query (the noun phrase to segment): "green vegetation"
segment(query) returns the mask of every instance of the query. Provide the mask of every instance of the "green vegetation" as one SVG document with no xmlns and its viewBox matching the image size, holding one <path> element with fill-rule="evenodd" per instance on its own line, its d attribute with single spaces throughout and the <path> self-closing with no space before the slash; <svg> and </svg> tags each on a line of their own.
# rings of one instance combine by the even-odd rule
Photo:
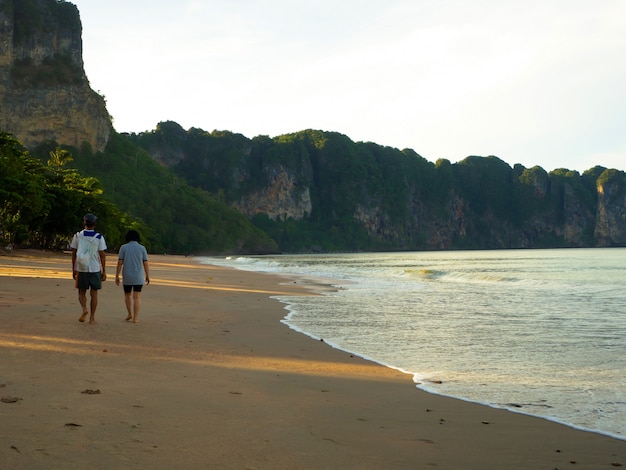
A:
<svg viewBox="0 0 626 470">
<path fill-rule="evenodd" d="M 507 190 L 512 187 L 512 178 L 511 169 L 508 164 L 493 156 L 485 157 L 469 156 L 454 166 L 456 175 L 456 186 L 475 212 L 479 215 L 483 215 L 488 212 L 499 218 L 507 220 L 512 220 L 516 218 L 516 206 L 511 192 Z"/>
<path fill-rule="evenodd" d="M 41 88 L 52 87 L 62 85 L 76 85 L 82 83 L 86 80 L 81 67 L 73 63 L 71 58 L 66 55 L 57 54 L 52 58 L 47 58 L 39 65 L 34 65 L 31 59 L 17 59 L 11 69 L 11 78 L 14 85 L 18 88 L 24 89 L 33 88 Z"/>
<path fill-rule="evenodd" d="M 126 228 L 132 226 L 145 231 L 142 224 L 133 223 L 125 213 L 105 198 L 99 181 L 92 177 L 82 177 L 76 170 L 63 168 L 72 157 L 62 149 L 56 149 L 50 153 L 49 165 L 45 165 L 39 160 L 33 157 L 10 134 L 0 133 L 0 242 L 5 245 L 13 244 L 32 247 L 61 249 L 65 247 L 72 235 L 81 228 L 83 215 L 88 212 L 97 213 L 99 221 L 99 230 L 107 233 L 107 240 L 111 247 L 119 246 L 123 239 Z"/>
<path fill-rule="evenodd" d="M 192 187 L 151 160 L 146 153 L 121 136 L 113 135 L 106 152 L 93 154 L 87 145 L 82 150 L 57 147 L 54 141 L 42 144 L 31 154 L 9 134 L 1 133 L 0 138 L 0 244 L 55 249 L 65 248 L 72 235 L 81 228 L 83 214 L 93 211 L 98 217 L 98 228 L 106 237 L 109 248 L 115 251 L 123 242 L 126 231 L 131 228 L 139 231 L 149 251 L 179 253 L 206 252 L 264 252 L 276 250 L 276 244 L 234 209 L 216 201 L 206 192 Z M 81 176 L 77 169 L 67 168 L 70 163 L 77 163 L 84 174 L 99 175 L 107 183 L 102 185 L 99 178 Z"/>
<path fill-rule="evenodd" d="M 3 3 L 13 4 L 14 22 L 14 44 L 19 46 L 23 44 L 31 38 L 37 35 L 54 32 L 53 28 L 60 28 L 65 34 L 78 35 L 79 39 L 82 30 L 78 8 L 73 4 L 64 0 L 16 0 Z M 55 19 L 50 22 L 50 18 Z"/>
<path fill-rule="evenodd" d="M 72 162 L 81 173 L 96 176 L 101 183 L 106 198 L 129 214 L 125 222 L 126 227 L 137 224 L 144 228 L 140 232 L 150 251 L 176 253 L 204 253 L 261 252 L 276 251 L 276 244 L 233 208 L 219 201 L 206 191 L 191 186 L 149 157 L 146 151 L 135 145 L 125 136 L 113 133 L 104 152 L 93 152 L 87 144 L 82 149 L 68 148 L 73 158 Z M 46 142 L 32 152 L 43 161 L 49 160 L 54 167 L 57 161 L 50 154 L 57 144 L 53 142 Z"/>
<path fill-rule="evenodd" d="M 56 42 L 60 47 L 40 62 L 36 62 L 30 57 L 17 57 L 11 69 L 11 78 L 14 86 L 21 89 L 54 87 L 60 85 L 72 85 L 86 82 L 86 78 L 80 61 L 73 54 L 72 49 L 80 51 L 80 44 L 82 28 L 77 7 L 71 3 L 61 0 L 21 0 L 12 2 L 14 10 L 14 23 L 13 40 L 16 47 L 32 44 Z"/>
<path fill-rule="evenodd" d="M 471 156 L 455 164 L 443 159 L 432 164 L 410 149 L 400 150 L 367 142 L 354 142 L 342 134 L 311 129 L 272 138 L 262 135 L 249 140 L 241 135 L 223 131 L 207 132 L 196 128 L 186 131 L 175 122 L 163 122 L 153 131 L 127 137 L 188 183 L 209 192 L 225 203 L 235 204 L 247 197 L 256 197 L 274 184 L 278 174 L 287 174 L 294 183 L 293 194 L 309 190 L 313 210 L 299 220 L 261 213 L 252 216 L 253 223 L 277 242 L 282 251 L 335 251 L 452 248 L 593 246 L 593 228 L 597 199 L 596 182 L 606 169 L 597 166 L 581 175 L 573 171 L 559 169 L 549 174 L 539 166 L 528 169 L 519 164 L 512 168 L 500 158 Z M 567 238 L 564 226 L 569 220 L 577 225 L 566 230 L 581 230 L 576 242 Z"/>
<path fill-rule="evenodd" d="M 496 157 L 469 157 L 453 165 L 445 158 L 432 164 L 410 149 L 400 150 L 367 142 L 354 142 L 339 133 L 308 130 L 272 138 L 263 135 L 251 139 L 226 131 L 183 130 L 178 124 L 166 121 L 150 132 L 128 135 L 113 134 L 105 151 L 94 153 L 86 143 L 81 149 L 60 147 L 54 142 L 43 143 L 29 155 L 12 137 L 3 134 L 0 196 L 2 241 L 26 246 L 59 247 L 80 227 L 80 217 L 89 210 L 99 215 L 100 227 L 112 249 L 118 247 L 127 228 L 137 228 L 152 252 L 193 253 L 348 251 L 593 246 L 598 184 L 612 184 L 612 194 L 622 195 L 624 172 L 595 167 L 582 174 L 562 168 L 548 173 L 540 167 L 510 166 Z M 291 194 L 310 196 L 311 209 L 296 220 L 282 213 L 273 217 L 260 211 L 249 220 L 231 206 L 248 198 L 255 200 L 286 174 Z M 566 231 L 580 233 L 573 241 Z"/>
<path fill-rule="evenodd" d="M 626 201 L 626 173 L 622 171 L 614 169 L 609 169 L 601 173 L 597 180 L 597 185 L 606 186 L 612 183 L 614 189 L 612 197 L 617 200 Z"/>
<path fill-rule="evenodd" d="M 307 130 L 274 138 L 259 136 L 250 140 L 242 135 L 224 131 L 208 132 L 193 128 L 186 132 L 175 122 L 161 122 L 154 131 L 129 135 L 130 140 L 143 148 L 177 175 L 192 185 L 211 193 L 221 201 L 231 204 L 266 187 L 280 171 L 286 171 L 295 178 L 294 192 L 309 190 L 313 209 L 304 220 L 293 220 L 282 217 L 272 220 L 263 213 L 252 218 L 255 225 L 277 242 L 281 250 L 294 251 L 317 249 L 325 251 L 397 249 L 397 244 L 392 241 L 370 236 L 361 223 L 354 219 L 355 210 L 360 206 L 368 207 L 375 203 L 380 211 L 395 224 L 403 224 L 410 216 L 406 202 L 412 198 L 420 198 L 428 202 L 434 193 L 434 166 L 411 150 L 402 151 L 369 143 L 354 143 L 346 136 L 338 133 Z M 424 236 L 416 231 L 407 246 L 413 248 L 423 247 Z"/>
</svg>

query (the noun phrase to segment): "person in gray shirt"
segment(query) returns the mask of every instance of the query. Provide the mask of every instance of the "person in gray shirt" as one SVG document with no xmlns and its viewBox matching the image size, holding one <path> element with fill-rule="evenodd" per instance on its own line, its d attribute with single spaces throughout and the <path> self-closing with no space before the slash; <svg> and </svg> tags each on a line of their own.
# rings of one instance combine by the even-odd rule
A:
<svg viewBox="0 0 626 470">
<path fill-rule="evenodd" d="M 127 313 L 126 322 L 131 320 L 137 324 L 141 305 L 141 292 L 145 281 L 145 285 L 150 283 L 147 249 L 140 242 L 140 237 L 138 232 L 134 230 L 129 230 L 125 238 L 127 243 L 120 247 L 117 264 L 115 281 L 116 285 L 120 286 L 120 272 L 122 275 L 123 281 L 124 297 Z"/>
</svg>

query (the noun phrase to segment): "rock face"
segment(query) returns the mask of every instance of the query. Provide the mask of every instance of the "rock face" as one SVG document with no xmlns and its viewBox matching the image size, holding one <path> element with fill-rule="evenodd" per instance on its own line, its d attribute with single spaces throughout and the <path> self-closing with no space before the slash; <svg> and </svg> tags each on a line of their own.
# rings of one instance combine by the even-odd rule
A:
<svg viewBox="0 0 626 470">
<path fill-rule="evenodd" d="M 304 239 L 312 247 L 325 237 L 334 237 L 327 246 L 344 249 L 372 248 L 400 250 L 485 249 L 626 246 L 626 173 L 597 166 L 581 174 L 563 169 L 548 173 L 540 167 L 526 168 L 519 164 L 513 168 L 496 157 L 472 157 L 455 164 L 445 161 L 432 164 L 413 152 L 381 147 L 371 143 L 356 143 L 337 133 L 309 130 L 273 138 L 262 136 L 251 139 L 225 131 L 206 132 L 198 129 L 183 130 L 177 123 L 165 122 L 158 125 L 156 131 L 130 137 L 156 160 L 192 184 L 214 194 L 263 226 L 276 227 L 257 215 L 262 214 L 275 223 L 286 222 L 285 229 L 291 249 L 307 249 L 307 245 L 295 245 Z"/>
<path fill-rule="evenodd" d="M 82 55 L 82 26 L 77 8 L 71 3 L 55 0 L 0 0 L 0 131 L 11 133 L 27 147 L 31 148 L 44 141 L 55 141 L 59 144 L 80 147 L 86 143 L 95 151 L 102 151 L 108 142 L 112 129 L 111 120 L 102 97 L 91 89 L 84 71 Z"/>
<path fill-rule="evenodd" d="M 595 230 L 594 235 L 598 246 L 624 246 L 626 243 L 626 173 L 614 170 L 610 170 L 598 181 L 598 203 Z"/>
<path fill-rule="evenodd" d="M 298 186 L 295 175 L 280 165 L 266 168 L 267 180 L 267 185 L 253 192 L 242 195 L 239 201 L 233 203 L 233 206 L 249 218 L 253 217 L 257 214 L 266 214 L 271 220 L 286 220 L 290 219 L 299 220 L 305 219 L 312 210 L 312 202 L 309 188 Z"/>
</svg>

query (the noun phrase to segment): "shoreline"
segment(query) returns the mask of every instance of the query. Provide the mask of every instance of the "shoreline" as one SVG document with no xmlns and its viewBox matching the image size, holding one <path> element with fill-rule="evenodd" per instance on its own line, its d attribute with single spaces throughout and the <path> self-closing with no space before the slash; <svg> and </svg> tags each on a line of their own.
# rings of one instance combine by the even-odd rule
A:
<svg viewBox="0 0 626 470">
<path fill-rule="evenodd" d="M 94 326 L 77 322 L 80 311 L 71 279 L 69 259 L 66 255 L 30 253 L 0 255 L 0 350 L 4 356 L 0 368 L 0 397 L 18 397 L 18 402 L 0 404 L 0 461 L 9 468 L 74 468 L 79 464 L 97 468 L 169 468 L 182 465 L 186 468 L 257 468 L 261 469 L 384 468 L 562 468 L 576 463 L 576 468 L 612 468 L 626 464 L 626 441 L 578 429 L 541 418 L 440 395 L 417 388 L 410 375 L 343 351 L 284 325 L 285 305 L 270 297 L 280 295 L 313 295 L 309 288 L 282 277 L 201 264 L 181 256 L 150 255 L 152 283 L 144 289 L 140 324 L 124 323 L 123 295 L 110 280 L 104 283 Z M 107 273 L 114 271 L 115 255 L 108 255 Z M 101 391 L 97 394 L 85 394 L 85 390 Z"/>
<path fill-rule="evenodd" d="M 515 358 L 504 349 L 500 360 L 476 358 L 472 362 L 455 363 L 449 348 L 461 353 L 453 337 L 441 353 L 443 368 L 438 368 L 439 354 L 431 355 L 429 349 L 438 350 L 436 342 L 423 345 L 410 335 L 403 333 L 403 325 L 394 321 L 403 313 L 379 303 L 377 312 L 364 305 L 367 316 L 354 311 L 356 305 L 362 305 L 360 290 L 380 292 L 375 284 L 370 287 L 368 281 L 377 276 L 363 273 L 355 266 L 374 267 L 367 258 L 338 255 L 335 264 L 329 256 L 316 259 L 310 255 L 254 257 L 241 260 L 219 260 L 214 264 L 257 272 L 266 272 L 289 276 L 295 271 L 295 276 L 315 276 L 311 273 L 326 273 L 323 278 L 330 284 L 347 281 L 346 276 L 358 284 L 352 294 L 335 292 L 318 301 L 292 297 L 284 300 L 298 313 L 286 322 L 294 329 L 314 339 L 322 337 L 330 346 L 411 375 L 416 386 L 424 391 L 529 416 L 533 416 L 580 430 L 591 432 L 626 441 L 626 430 L 620 417 L 624 412 L 618 364 L 604 361 L 608 369 L 602 376 L 573 374 L 568 384 L 561 368 L 551 374 L 548 366 L 544 371 L 541 361 L 533 368 L 536 375 L 529 375 L 530 359 L 518 364 L 522 367 L 510 373 L 505 370 L 509 360 L 514 362 Z M 358 325 L 363 317 L 365 325 L 375 323 L 378 313 L 390 317 L 395 327 L 386 335 L 374 334 L 377 329 L 366 330 Z M 418 328 L 423 332 L 429 332 L 429 318 L 445 317 L 445 308 L 454 308 L 454 303 L 441 310 L 426 309 Z M 573 373 L 577 370 L 568 361 L 567 349 L 551 347 L 547 341 L 546 346 L 560 355 Z M 379 347 L 377 342 L 367 338 L 376 338 L 384 336 L 394 345 L 393 352 Z M 483 362 L 492 374 L 488 377 L 479 377 Z M 463 319 L 464 311 L 463 302 L 456 302 L 459 318 Z M 383 262 L 395 265 L 400 261 L 392 255 Z M 552 328 L 558 345 L 561 328 Z M 458 365 L 465 375 L 459 378 L 455 374 Z M 412 264 L 421 262 L 423 258 L 411 257 Z M 516 342 L 500 342 L 505 348 Z M 397 297 L 402 298 L 405 292 L 402 287 Z M 478 364 L 476 372 L 470 367 L 471 363 Z M 212 258 L 203 258 L 204 262 L 214 263 Z M 525 371 L 526 375 L 515 375 L 519 370 Z M 559 361 L 553 358 L 549 363 L 556 365 Z M 349 291 L 351 282 L 347 282 L 344 287 Z M 559 311 L 559 303 L 554 303 L 553 308 Z M 542 345 L 536 343 L 537 351 L 541 351 Z M 437 337 L 436 326 L 431 333 Z M 356 325 L 349 324 L 354 316 Z M 412 342 L 399 338 L 411 337 Z M 342 315 L 339 321 L 334 311 Z M 569 344 L 574 345 L 575 341 L 570 338 Z M 374 273 L 380 267 L 376 263 Z M 489 344 L 489 338 L 485 338 L 485 344 Z M 405 304 L 406 311 L 412 307 Z M 450 363 L 451 374 L 447 374 Z"/>
<path fill-rule="evenodd" d="M 484 401 L 474 400 L 460 396 L 438 392 L 435 388 L 430 388 L 416 377 L 419 373 L 411 372 L 398 367 L 381 362 L 375 359 L 351 350 L 343 348 L 331 342 L 324 341 L 329 347 L 345 353 L 354 355 L 364 360 L 401 373 L 412 378 L 412 382 L 415 388 L 420 391 L 426 393 L 469 403 L 494 409 L 544 420 L 571 428 L 575 430 L 597 434 L 606 437 L 626 442 L 626 436 L 621 435 L 599 430 L 578 426 L 553 416 L 534 414 L 530 412 L 525 412 L 520 409 L 511 408 Z M 292 330 L 313 340 L 320 340 L 319 338 L 300 329 L 291 326 L 286 323 L 281 321 L 283 323 Z"/>
<path fill-rule="evenodd" d="M 385 368 L 399 372 L 409 377 L 412 377 L 412 384 L 418 390 L 425 393 L 487 407 L 512 413 L 544 420 L 553 423 L 571 428 L 575 430 L 597 434 L 606 437 L 626 442 L 626 436 L 575 425 L 559 418 L 545 415 L 534 414 L 530 412 L 525 412 L 520 409 L 511 408 L 484 401 L 475 400 L 456 395 L 441 393 L 434 388 L 430 388 L 415 377 L 420 373 L 414 373 L 392 365 L 390 365 L 354 351 L 349 350 L 327 341 L 324 341 L 328 346 L 339 351 L 356 356 L 366 361 L 371 362 Z M 292 330 L 313 340 L 320 340 L 319 338 L 300 329 L 291 326 L 285 323 Z"/>
</svg>

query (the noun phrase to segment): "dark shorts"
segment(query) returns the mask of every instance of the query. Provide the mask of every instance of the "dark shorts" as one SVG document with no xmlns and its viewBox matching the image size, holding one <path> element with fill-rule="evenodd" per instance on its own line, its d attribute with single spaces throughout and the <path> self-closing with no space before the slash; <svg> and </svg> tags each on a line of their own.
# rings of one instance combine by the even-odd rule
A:
<svg viewBox="0 0 626 470">
<path fill-rule="evenodd" d="M 141 292 L 142 290 L 143 285 L 123 285 L 124 292 L 126 293 L 130 293 L 134 290 L 136 292 Z"/>
<path fill-rule="evenodd" d="M 76 285 L 78 289 L 84 290 L 88 290 L 90 288 L 94 290 L 100 290 L 102 286 L 101 279 L 101 272 L 94 273 L 84 272 L 78 272 L 77 283 Z"/>
</svg>

